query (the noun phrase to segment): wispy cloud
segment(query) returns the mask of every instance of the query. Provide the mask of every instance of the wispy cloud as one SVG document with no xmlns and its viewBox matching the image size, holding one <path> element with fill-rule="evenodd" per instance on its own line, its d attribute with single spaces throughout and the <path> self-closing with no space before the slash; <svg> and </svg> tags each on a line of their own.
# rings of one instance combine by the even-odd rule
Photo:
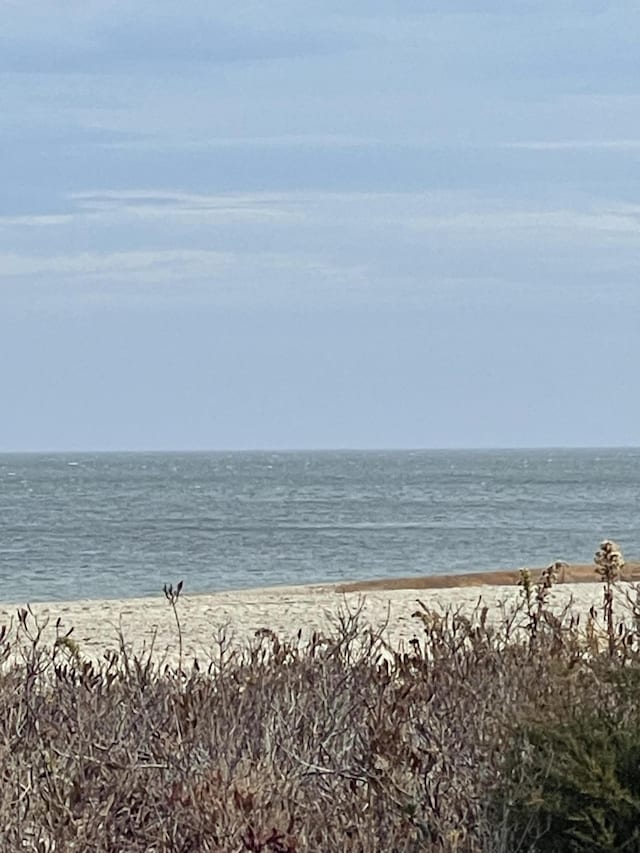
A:
<svg viewBox="0 0 640 853">
<path fill-rule="evenodd" d="M 606 210 L 588 212 L 577 210 L 530 210 L 506 209 L 499 212 L 489 210 L 472 214 L 463 212 L 452 216 L 436 216 L 418 217 L 411 221 L 410 226 L 419 231 L 445 230 L 450 231 L 500 232 L 527 234 L 546 232 L 559 233 L 562 239 L 580 238 L 586 233 L 599 233 L 640 236 L 640 212 L 631 210 L 622 211 Z"/>
<path fill-rule="evenodd" d="M 233 262 L 233 256 L 223 252 L 206 252 L 171 250 L 165 251 L 135 251 L 106 253 L 90 252 L 50 255 L 39 257 L 9 253 L 0 254 L 0 277 L 6 280 L 18 277 L 38 275 L 42 274 L 102 278 L 114 280 L 137 275 L 158 274 L 172 278 L 176 269 L 207 272 L 223 269 Z"/>
<path fill-rule="evenodd" d="M 503 148 L 539 151 L 640 151 L 640 138 L 635 139 L 583 139 L 561 140 L 531 140 L 506 143 L 502 143 Z"/>
<path fill-rule="evenodd" d="M 89 240 L 99 222 L 104 229 L 120 226 L 119 234 L 131 231 L 132 223 L 144 220 L 146 240 L 128 250 L 61 252 L 54 247 L 64 241 L 64 231 L 36 253 L 9 251 L 10 239 L 0 257 L 0 302 L 63 311 L 102 306 L 233 306 L 258 310 L 260 306 L 315 309 L 342 306 L 392 306 L 396 309 L 440 304 L 459 305 L 480 299 L 500 306 L 505 298 L 532 305 L 545 293 L 547 299 L 569 299 L 579 280 L 583 295 L 598 296 L 603 278 L 617 282 L 626 293 L 635 292 L 635 272 L 640 245 L 640 207 L 630 204 L 589 209 L 521 208 L 463 194 L 386 194 L 364 193 L 204 195 L 169 190 L 76 193 L 71 225 L 46 216 L 58 230 L 68 227 L 76 242 L 84 226 Z M 13 218 L 16 234 L 22 234 L 38 217 Z M 237 215 L 241 230 L 231 224 L 227 230 L 220 225 Z M 187 228 L 177 227 L 184 216 Z"/>
<path fill-rule="evenodd" d="M 574 207 L 557 207 L 552 202 L 545 205 L 508 203 L 503 199 L 468 193 L 445 192 L 433 193 L 318 192 L 199 194 L 170 190 L 132 190 L 123 191 L 97 191 L 71 194 L 70 198 L 80 215 L 148 218 L 158 221 L 184 218 L 205 223 L 237 221 L 265 225 L 287 222 L 303 227 L 340 224 L 359 228 L 366 210 L 368 227 L 397 226 L 417 231 L 431 230 L 458 232 L 473 230 L 484 232 L 503 231 L 562 231 L 565 238 L 572 232 L 578 237 L 585 232 L 602 232 L 636 235 L 640 229 L 640 207 L 634 205 L 586 202 Z M 66 221 L 66 217 L 42 217 L 56 223 Z"/>
<path fill-rule="evenodd" d="M 6 216 L 0 215 L 0 228 L 11 229 L 20 228 L 18 229 L 58 226 L 65 226 L 73 223 L 73 215 L 69 214 L 36 214 L 32 215 Z"/>
<path fill-rule="evenodd" d="M 69 197 L 80 212 L 90 215 L 123 215 L 154 219 L 172 217 L 186 217 L 197 218 L 204 222 L 237 220 L 248 220 L 256 222 L 267 222 L 277 219 L 299 218 L 299 198 L 292 194 L 277 193 L 251 194 L 201 194 L 167 190 L 132 190 L 122 191 L 103 191 L 75 193 Z"/>
<path fill-rule="evenodd" d="M 108 139 L 97 143 L 100 147 L 125 150 L 145 150 L 161 148 L 165 150 L 177 149 L 203 151 L 219 149 L 250 148 L 284 148 L 307 147 L 327 149 L 358 148 L 381 146 L 387 143 L 382 137 L 360 136 L 353 134 L 311 133 L 305 134 L 294 133 L 290 134 L 263 136 L 258 135 L 229 137 L 225 136 L 206 137 L 198 136 L 182 136 L 178 138 L 161 140 L 155 137 L 120 138 Z M 425 140 L 416 141 L 424 144 Z"/>
<path fill-rule="evenodd" d="M 260 305 L 295 304 L 330 304 L 336 300 L 349 301 L 366 287 L 366 270 L 353 263 L 340 263 L 307 253 L 247 252 L 240 253 L 194 250 L 149 250 L 105 253 L 53 254 L 37 257 L 12 253 L 0 253 L 0 298 L 7 305 L 23 305 L 62 311 L 99 305 L 144 306 L 160 308 L 164 305 L 242 306 L 256 308 Z"/>
<path fill-rule="evenodd" d="M 263 16 L 259 23 L 255 19 L 212 14 L 204 9 L 192 9 L 189 15 L 184 10 L 160 4 L 149 7 L 147 14 L 120 8 L 115 16 L 109 4 L 103 4 L 92 14 L 70 15 L 41 5 L 40 25 L 27 27 L 24 21 L 18 21 L 7 27 L 0 39 L 0 72 L 41 74 L 62 73 L 96 74 L 141 72 L 146 69 L 191 68 L 203 65 L 268 62 L 305 56 L 336 54 L 352 44 L 346 36 L 308 25 L 303 19 L 279 21 L 272 16 Z M 51 30 L 57 38 L 51 39 Z"/>
</svg>

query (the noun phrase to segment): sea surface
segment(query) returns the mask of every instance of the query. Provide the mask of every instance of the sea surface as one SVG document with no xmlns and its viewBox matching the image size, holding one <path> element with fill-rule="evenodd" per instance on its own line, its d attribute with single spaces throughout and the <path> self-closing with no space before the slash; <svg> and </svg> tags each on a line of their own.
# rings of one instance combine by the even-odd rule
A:
<svg viewBox="0 0 640 853">
<path fill-rule="evenodd" d="M 185 591 L 205 591 L 546 565 L 553 559 L 589 562 L 602 537 L 619 540 L 627 557 L 640 556 L 640 449 L 590 450 L 546 450 L 456 451 L 130 453 L 0 455 L 0 601 L 13 602 L 162 595 L 163 584 L 184 581 Z"/>
</svg>

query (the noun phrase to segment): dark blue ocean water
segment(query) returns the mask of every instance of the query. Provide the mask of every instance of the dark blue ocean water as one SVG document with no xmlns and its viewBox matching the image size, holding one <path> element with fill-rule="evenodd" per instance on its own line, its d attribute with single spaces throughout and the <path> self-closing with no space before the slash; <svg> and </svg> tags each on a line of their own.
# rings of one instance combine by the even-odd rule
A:
<svg viewBox="0 0 640 853">
<path fill-rule="evenodd" d="M 0 600 L 7 602 L 93 597 L 123 597 L 160 594 L 164 583 L 183 579 L 187 591 L 208 591 L 236 588 L 543 565 L 556 558 L 589 562 L 601 537 L 617 538 L 628 557 L 640 556 L 640 449 L 601 450 L 175 453 L 0 455 Z"/>
</svg>

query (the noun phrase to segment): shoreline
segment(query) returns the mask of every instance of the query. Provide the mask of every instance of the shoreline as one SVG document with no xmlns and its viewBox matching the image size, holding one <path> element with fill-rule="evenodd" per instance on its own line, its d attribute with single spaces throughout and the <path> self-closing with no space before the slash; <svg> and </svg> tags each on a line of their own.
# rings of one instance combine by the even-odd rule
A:
<svg viewBox="0 0 640 853">
<path fill-rule="evenodd" d="M 299 584 L 287 584 L 200 591 L 191 591 L 185 588 L 181 597 L 239 596 L 243 597 L 250 594 L 261 595 L 312 592 L 344 594 L 409 590 L 452 590 L 503 586 L 514 587 L 518 585 L 521 570 L 526 568 L 533 582 L 537 581 L 546 567 L 531 567 L 523 566 L 516 569 L 500 569 L 488 571 L 376 578 Z M 97 605 L 113 603 L 142 602 L 166 600 L 163 592 L 161 588 L 155 595 L 139 595 L 109 598 L 83 598 L 65 599 L 0 601 L 0 620 L 10 611 L 27 606 L 52 608 L 92 604 Z M 601 584 L 594 563 L 564 563 L 555 585 L 591 583 Z M 640 583 L 640 561 L 627 561 L 620 578 L 623 582 Z"/>
<path fill-rule="evenodd" d="M 383 630 L 385 640 L 394 647 L 406 649 L 410 641 L 422 635 L 422 625 L 413 615 L 422 603 L 437 610 L 451 607 L 469 615 L 480 603 L 497 614 L 517 601 L 520 591 L 517 581 L 518 571 L 423 578 L 393 579 L 335 584 L 288 586 L 206 593 L 182 592 L 177 603 L 177 612 L 181 627 L 185 666 L 196 658 L 205 665 L 214 657 L 224 635 L 229 647 L 243 647 L 263 632 L 284 639 L 309 640 L 315 632 L 326 635 L 345 612 L 361 611 L 363 623 Z M 32 614 L 44 628 L 42 638 L 45 643 L 54 644 L 57 630 L 63 636 L 69 629 L 82 657 L 97 660 L 120 647 L 119 631 L 130 654 L 143 655 L 153 648 L 155 661 L 177 662 L 179 638 L 174 612 L 164 593 L 152 597 L 129 599 L 36 602 L 29 605 Z M 551 605 L 558 610 L 568 604 L 583 612 L 602 605 L 602 584 L 595 574 L 595 566 L 566 566 L 563 579 L 552 588 Z M 0 608 L 0 625 L 15 626 L 17 613 L 24 605 L 2 604 Z M 631 562 L 622 579 L 628 581 L 640 580 L 640 565 Z"/>
</svg>

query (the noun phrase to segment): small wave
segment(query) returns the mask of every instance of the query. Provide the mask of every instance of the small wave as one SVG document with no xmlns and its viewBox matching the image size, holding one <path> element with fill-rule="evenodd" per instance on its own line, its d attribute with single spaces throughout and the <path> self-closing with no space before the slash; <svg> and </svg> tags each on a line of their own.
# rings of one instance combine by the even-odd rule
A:
<svg viewBox="0 0 640 853">
<path fill-rule="evenodd" d="M 170 527 L 172 532 L 207 533 L 229 534 L 272 531 L 283 532 L 291 531 L 300 532 L 335 532 L 348 531 L 405 530 L 421 529 L 430 527 L 429 522 L 364 522 L 342 523 L 288 523 L 282 524 L 277 522 L 262 524 L 228 524 L 223 521 L 186 524 L 174 521 L 166 521 L 147 524 L 150 531 L 161 530 L 165 527 Z"/>
</svg>

